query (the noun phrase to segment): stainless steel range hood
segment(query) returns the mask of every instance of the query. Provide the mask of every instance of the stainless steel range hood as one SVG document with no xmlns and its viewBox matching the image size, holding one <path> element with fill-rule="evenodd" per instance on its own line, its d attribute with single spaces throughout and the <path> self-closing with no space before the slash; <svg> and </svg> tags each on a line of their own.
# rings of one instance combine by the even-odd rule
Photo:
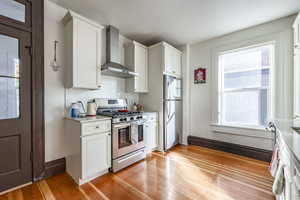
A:
<svg viewBox="0 0 300 200">
<path fill-rule="evenodd" d="M 130 69 L 120 64 L 120 59 L 119 38 L 119 30 L 111 25 L 107 27 L 106 38 L 106 64 L 104 64 L 101 68 L 102 73 L 103 75 L 114 76 L 124 78 L 129 78 L 139 75 Z"/>
</svg>

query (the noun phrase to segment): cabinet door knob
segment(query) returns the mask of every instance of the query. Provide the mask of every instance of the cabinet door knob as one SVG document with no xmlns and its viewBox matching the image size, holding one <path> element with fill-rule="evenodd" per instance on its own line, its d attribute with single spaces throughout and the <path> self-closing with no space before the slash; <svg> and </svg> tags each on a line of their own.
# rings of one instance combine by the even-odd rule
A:
<svg viewBox="0 0 300 200">
<path fill-rule="evenodd" d="M 96 126 L 96 129 L 99 129 L 99 126 Z"/>
</svg>

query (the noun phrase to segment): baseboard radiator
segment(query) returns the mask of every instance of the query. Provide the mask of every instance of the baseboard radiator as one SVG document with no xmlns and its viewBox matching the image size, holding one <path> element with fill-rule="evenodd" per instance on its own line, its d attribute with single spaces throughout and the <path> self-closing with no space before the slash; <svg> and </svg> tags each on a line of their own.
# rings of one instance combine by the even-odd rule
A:
<svg viewBox="0 0 300 200">
<path fill-rule="evenodd" d="M 267 162 L 270 162 L 272 157 L 272 151 L 246 146 L 235 144 L 220 141 L 214 140 L 198 137 L 192 136 L 188 136 L 188 144 L 191 145 L 195 145 L 209 148 L 235 154 L 248 157 L 251 158 Z"/>
</svg>

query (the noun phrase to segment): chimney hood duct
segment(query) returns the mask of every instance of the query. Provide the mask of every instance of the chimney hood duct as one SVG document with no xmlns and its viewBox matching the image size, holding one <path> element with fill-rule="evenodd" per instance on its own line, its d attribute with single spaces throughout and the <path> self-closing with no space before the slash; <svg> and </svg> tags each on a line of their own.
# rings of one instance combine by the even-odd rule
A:
<svg viewBox="0 0 300 200">
<path fill-rule="evenodd" d="M 103 75 L 114 76 L 124 78 L 129 78 L 139 75 L 130 69 L 120 64 L 120 60 L 119 37 L 119 30 L 113 26 L 109 25 L 107 28 L 106 33 L 106 64 L 104 64 L 101 68 L 102 73 Z"/>
</svg>

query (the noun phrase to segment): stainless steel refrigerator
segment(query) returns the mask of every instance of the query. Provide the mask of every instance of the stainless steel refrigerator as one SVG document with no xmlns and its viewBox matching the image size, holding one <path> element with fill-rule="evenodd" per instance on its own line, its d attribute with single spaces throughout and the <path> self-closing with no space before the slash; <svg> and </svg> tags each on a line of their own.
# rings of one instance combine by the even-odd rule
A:
<svg viewBox="0 0 300 200">
<path fill-rule="evenodd" d="M 164 75 L 164 80 L 163 101 L 163 105 L 164 113 L 163 117 L 164 121 L 163 123 L 164 127 L 164 151 L 166 151 L 178 144 L 181 139 L 182 135 L 182 92 L 181 79 L 179 79 L 175 77 L 167 75 Z"/>
</svg>

